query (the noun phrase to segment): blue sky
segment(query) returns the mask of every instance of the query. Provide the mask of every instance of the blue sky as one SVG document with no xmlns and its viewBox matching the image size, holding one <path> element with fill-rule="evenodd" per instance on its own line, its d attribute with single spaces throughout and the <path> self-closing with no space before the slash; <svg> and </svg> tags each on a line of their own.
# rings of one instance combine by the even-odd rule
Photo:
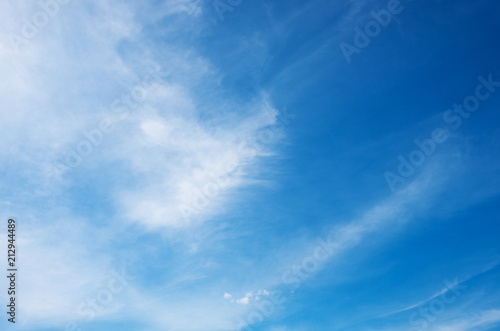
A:
<svg viewBox="0 0 500 331">
<path fill-rule="evenodd" d="M 0 142 L 2 245 L 6 251 L 6 221 L 10 217 L 17 219 L 18 285 L 16 326 L 6 320 L 7 291 L 1 290 L 3 330 L 148 330 L 379 331 L 402 330 L 459 331 L 500 330 L 500 252 L 499 239 L 500 165 L 500 87 L 499 4 L 494 0 L 372 1 L 192 1 L 21 1 L 5 0 L 0 5 L 1 135 Z M 0 284 L 7 290 L 6 278 Z"/>
</svg>

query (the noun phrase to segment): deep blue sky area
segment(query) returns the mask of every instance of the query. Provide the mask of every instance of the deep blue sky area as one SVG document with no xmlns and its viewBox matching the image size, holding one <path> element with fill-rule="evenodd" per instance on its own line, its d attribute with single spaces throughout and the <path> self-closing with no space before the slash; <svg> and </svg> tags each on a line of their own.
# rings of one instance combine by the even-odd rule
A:
<svg viewBox="0 0 500 331">
<path fill-rule="evenodd" d="M 500 42 L 500 2 L 492 0 L 274 1 L 221 0 L 85 1 L 43 0 L 39 2 L 9 0 L 0 5 L 1 130 L 0 149 L 0 211 L 5 226 L 10 217 L 17 221 L 18 273 L 15 325 L 6 312 L 8 280 L 0 281 L 1 330 L 242 331 L 401 331 L 500 331 Z M 0 247 L 7 247 L 7 228 L 2 225 Z"/>
</svg>

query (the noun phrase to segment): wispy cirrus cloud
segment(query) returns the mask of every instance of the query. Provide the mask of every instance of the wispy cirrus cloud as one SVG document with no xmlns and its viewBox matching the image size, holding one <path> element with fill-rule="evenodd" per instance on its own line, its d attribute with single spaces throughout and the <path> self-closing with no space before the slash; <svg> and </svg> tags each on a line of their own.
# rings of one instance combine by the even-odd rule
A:
<svg viewBox="0 0 500 331">
<path fill-rule="evenodd" d="M 237 189 L 256 182 L 261 160 L 273 156 L 272 147 L 283 134 L 283 129 L 273 129 L 274 139 L 264 147 L 252 145 L 241 151 L 240 144 L 252 142 L 262 130 L 277 123 L 278 112 L 264 91 L 259 91 L 249 100 L 242 100 L 220 85 L 221 72 L 194 47 L 177 44 L 164 45 L 159 56 L 142 29 L 158 23 L 162 17 L 181 17 L 186 27 L 198 24 L 201 12 L 191 13 L 191 2 L 185 1 L 164 4 L 160 16 L 151 15 L 151 20 L 133 3 L 91 1 L 84 4 L 73 2 L 67 3 L 38 35 L 15 51 L 6 39 L 2 40 L 0 72 L 12 79 L 1 83 L 2 138 L 0 156 L 6 175 L 1 178 L 2 185 L 13 188 L 1 196 L 4 203 L 30 231 L 21 231 L 22 258 L 26 264 L 24 284 L 26 302 L 21 309 L 25 329 L 64 327 L 69 321 L 84 325 L 113 320 L 118 316 L 145 324 L 151 320 L 151 328 L 193 330 L 230 330 L 231 317 L 239 310 L 231 307 L 222 310 L 213 303 L 222 300 L 219 289 L 206 297 L 183 287 L 195 278 L 206 279 L 206 268 L 199 271 L 181 262 L 171 267 L 183 269 L 160 286 L 175 289 L 173 293 L 158 295 L 158 290 L 133 281 L 113 304 L 96 313 L 95 319 L 89 321 L 78 307 L 97 296 L 111 271 L 129 263 L 151 263 L 123 248 L 117 233 L 124 233 L 131 223 L 143 228 L 166 231 L 189 225 L 179 212 L 179 206 L 193 203 L 193 198 L 214 172 L 231 167 L 237 171 L 210 206 L 199 211 L 195 220 L 200 222 L 220 213 L 232 200 Z M 147 74 L 150 64 L 158 65 L 165 75 L 147 93 L 144 102 L 133 108 L 125 119 L 117 122 L 113 131 L 76 167 L 65 173 L 56 171 L 67 155 L 86 137 L 84 132 L 95 128 L 103 117 L 116 115 L 109 106 L 116 99 L 127 95 Z M 22 17 L 41 10 L 35 3 L 19 2 L 11 5 L 15 8 L 3 13 L 6 19 L 2 29 L 7 33 L 22 25 Z M 137 53 L 129 52 L 122 46 L 128 42 L 140 46 Z M 143 243 L 132 235 L 127 245 L 142 248 Z M 47 211 L 41 212 L 33 202 L 45 204 Z M 144 310 L 144 301 L 159 308 Z M 62 309 L 56 308 L 58 301 L 67 303 Z M 155 12 L 155 8 L 146 6 L 145 11 Z M 107 204 L 102 210 L 95 209 L 103 203 Z M 161 34 L 172 33 L 167 27 Z M 60 211 L 66 218 L 55 217 Z"/>
<path fill-rule="evenodd" d="M 495 158 L 474 155 L 478 161 L 471 163 L 471 154 L 452 142 L 425 163 L 402 191 L 388 196 L 382 180 L 374 184 L 368 179 L 394 146 L 416 136 L 387 108 L 408 109 L 410 91 L 394 88 L 408 83 L 409 74 L 400 74 L 399 62 L 379 53 L 386 47 L 397 53 L 391 25 L 363 57 L 362 71 L 353 64 L 347 70 L 337 43 L 352 35 L 352 26 L 366 23 L 372 8 L 371 4 L 315 1 L 302 5 L 287 2 L 239 6 L 225 22 L 214 27 L 210 22 L 217 18 L 210 3 L 186 0 L 157 2 L 111 1 L 104 3 L 96 0 L 83 3 L 68 1 L 33 38 L 14 49 L 7 38 L 1 38 L 0 71 L 7 78 L 0 83 L 1 128 L 0 161 L 2 192 L 0 207 L 20 219 L 20 256 L 25 266 L 20 310 L 25 330 L 64 328 L 69 321 L 93 330 L 127 327 L 138 330 L 234 330 L 243 325 L 277 331 L 340 328 L 347 330 L 371 329 L 393 323 L 398 330 L 409 328 L 406 315 L 402 325 L 391 320 L 441 296 L 440 287 L 413 280 L 414 292 L 404 290 L 402 281 L 427 268 L 433 275 L 444 261 L 461 280 L 472 268 L 468 263 L 458 266 L 438 257 L 443 250 L 425 251 L 437 238 L 410 241 L 425 227 L 428 233 L 448 226 L 442 219 L 454 217 L 498 194 Z M 488 302 L 479 309 L 461 310 L 453 306 L 430 326 L 440 331 L 487 328 L 498 322 L 494 288 Z M 75 167 L 64 173 L 57 171 L 69 153 L 106 117 L 118 118 L 112 131 Z M 299 111 L 290 168 L 282 169 L 279 185 L 261 175 L 284 158 L 277 144 L 288 142 L 287 113 L 280 106 L 294 100 L 293 112 Z M 41 10 L 38 2 L 12 1 L 0 4 L 2 34 L 22 32 L 23 16 L 30 18 Z M 158 68 L 158 79 L 144 91 L 144 99 L 129 107 L 124 118 L 113 108 L 114 100 L 125 100 L 150 73 L 150 67 Z M 101 304 L 111 276 L 123 266 L 131 276 L 127 286 L 110 304 Z M 456 249 L 449 256 L 463 256 L 459 248 L 471 241 L 482 242 L 475 229 L 464 229 L 469 238 L 440 244 Z M 495 251 L 474 251 L 470 264 L 484 266 Z M 375 254 L 380 247 L 405 252 L 380 263 Z M 264 315 L 262 306 L 279 290 L 287 300 L 278 300 L 272 312 Z M 88 310 L 94 299 L 103 309 Z M 390 105 L 381 102 L 385 87 Z M 391 311 L 386 320 L 377 320 L 384 311 Z M 404 60 L 404 69 L 414 65 L 414 61 Z M 462 141 L 473 140 L 464 129 Z M 405 264 L 408 255 L 415 259 L 414 265 Z M 389 278 L 372 280 L 377 272 Z M 379 69 L 386 61 L 395 67 Z M 259 313 L 266 322 L 257 326 Z M 404 77 L 404 82 L 394 79 L 395 73 Z M 460 231 L 450 224 L 448 233 Z M 421 97 L 429 91 L 412 92 Z M 483 154 L 494 154 L 494 147 Z"/>
</svg>

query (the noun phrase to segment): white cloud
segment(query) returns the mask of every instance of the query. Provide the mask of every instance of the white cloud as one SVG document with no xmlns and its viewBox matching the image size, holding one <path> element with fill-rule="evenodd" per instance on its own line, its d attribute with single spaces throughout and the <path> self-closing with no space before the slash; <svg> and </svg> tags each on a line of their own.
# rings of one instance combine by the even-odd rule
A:
<svg viewBox="0 0 500 331">
<path fill-rule="evenodd" d="M 137 18 L 142 12 L 133 2 L 71 1 L 32 39 L 16 53 L 6 39 L 2 39 L 0 54 L 0 71 L 7 79 L 0 81 L 1 129 L 4 133 L 0 142 L 1 169 L 7 172 L 1 179 L 3 186 L 13 188 L 3 203 L 30 225 L 30 232 L 23 232 L 22 246 L 24 269 L 22 315 L 30 316 L 27 327 L 64 325 L 68 319 L 82 319 L 75 312 L 76 307 L 100 289 L 108 271 L 119 261 L 137 258 L 102 249 L 115 235 L 126 227 L 125 220 L 150 228 L 183 227 L 186 221 L 177 214 L 181 204 L 192 204 L 197 190 L 203 190 L 210 174 L 232 163 L 237 167 L 230 181 L 210 204 L 195 216 L 201 222 L 230 204 L 235 191 L 252 180 L 248 174 L 259 168 L 259 157 L 272 155 L 269 151 L 257 147 L 250 153 L 241 153 L 240 144 L 277 122 L 276 111 L 265 96 L 258 95 L 251 101 L 242 101 L 220 87 L 220 72 L 193 48 L 186 49 L 176 45 L 166 45 L 160 56 L 155 56 L 141 32 L 146 22 L 139 22 Z M 231 330 L 233 317 L 242 312 L 236 304 L 222 310 L 215 303 L 221 294 L 200 298 L 199 292 L 163 297 L 154 290 L 132 283 L 129 290 L 116 304 L 98 314 L 96 320 L 106 320 L 121 316 L 139 321 L 152 321 L 152 329 L 213 330 Z M 129 92 L 147 73 L 146 66 L 153 62 L 158 63 L 170 76 L 150 90 L 145 101 L 117 126 L 80 166 L 65 176 L 54 174 L 54 162 L 64 160 L 65 154 L 84 138 L 83 131 L 93 129 L 102 117 L 109 113 L 109 104 Z M 75 218 L 81 211 L 67 211 L 75 206 L 82 207 L 81 201 L 72 201 L 74 192 L 64 191 L 69 187 L 75 190 L 95 189 L 108 199 L 110 218 L 98 215 L 113 225 L 111 233 L 92 228 L 93 218 Z M 9 3 L 14 7 L 0 12 L 3 32 L 19 31 L 23 17 L 39 10 L 37 2 L 18 1 Z M 119 178 L 120 185 L 97 187 L 79 181 L 94 174 Z M 192 7 L 189 1 L 170 1 L 161 15 L 188 14 Z M 65 222 L 49 217 L 59 208 L 67 212 Z M 122 46 L 127 43 L 137 44 L 138 54 L 127 54 Z M 196 10 L 188 17 L 197 17 L 200 12 Z M 204 113 L 211 113 L 210 120 L 203 117 Z M 181 275 L 171 282 L 182 282 Z"/>
<path fill-rule="evenodd" d="M 171 226 L 176 227 L 188 225 L 190 220 L 202 220 L 213 213 L 225 199 L 229 190 L 243 184 L 246 167 L 250 166 L 262 152 L 256 149 L 256 154 L 250 154 L 241 148 L 241 143 L 250 135 L 255 135 L 258 130 L 274 123 L 272 115 L 267 121 L 262 121 L 262 116 L 244 117 L 238 119 L 239 123 L 230 128 L 213 127 L 199 122 L 190 106 L 173 111 L 168 107 L 175 107 L 168 98 L 158 96 L 147 112 L 132 115 L 135 122 L 139 123 L 137 128 L 133 123 L 129 126 L 127 135 L 116 147 L 115 151 L 117 158 L 131 165 L 130 175 L 145 184 L 140 190 L 126 190 L 119 195 L 120 203 L 127 217 L 151 227 Z M 265 115 L 268 110 L 263 102 L 252 107 L 255 113 Z M 224 183 L 212 178 L 216 173 L 224 176 Z M 183 215 L 183 205 L 187 213 Z M 183 104 L 188 105 L 192 103 L 187 101 Z"/>
<path fill-rule="evenodd" d="M 249 302 L 249 297 L 244 297 L 235 301 L 239 304 L 245 305 L 248 305 L 250 301 Z"/>
</svg>

